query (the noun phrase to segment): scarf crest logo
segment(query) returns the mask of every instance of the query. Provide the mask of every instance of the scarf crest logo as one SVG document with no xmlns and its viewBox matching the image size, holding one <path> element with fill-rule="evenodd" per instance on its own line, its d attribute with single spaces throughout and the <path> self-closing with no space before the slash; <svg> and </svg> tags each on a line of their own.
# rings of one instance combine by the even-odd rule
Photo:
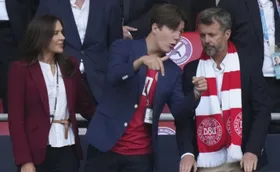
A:
<svg viewBox="0 0 280 172">
<path fill-rule="evenodd" d="M 219 121 L 213 118 L 206 118 L 200 123 L 197 132 L 197 134 L 200 140 L 205 144 L 209 146 L 211 146 L 215 145 L 221 140 L 222 136 L 222 126 L 219 122 Z"/>
<path fill-rule="evenodd" d="M 235 117 L 234 122 L 234 128 L 235 132 L 239 135 L 238 136 L 242 137 L 242 113 L 241 112 Z"/>
<path fill-rule="evenodd" d="M 235 117 L 234 121 L 233 126 L 234 124 L 234 130 L 238 135 L 238 136 L 242 137 L 242 114 L 241 112 Z M 231 136 L 231 117 L 229 117 L 227 121 L 226 126 L 227 131 Z"/>
</svg>

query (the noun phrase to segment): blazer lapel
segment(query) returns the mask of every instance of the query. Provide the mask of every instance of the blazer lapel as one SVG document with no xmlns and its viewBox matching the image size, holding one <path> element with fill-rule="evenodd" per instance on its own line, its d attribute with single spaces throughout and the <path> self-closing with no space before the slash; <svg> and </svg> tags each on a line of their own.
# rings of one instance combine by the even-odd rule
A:
<svg viewBox="0 0 280 172">
<path fill-rule="evenodd" d="M 74 17 L 74 14 L 73 14 L 71 5 L 69 0 L 60 0 L 61 6 L 62 8 L 62 12 L 61 12 L 63 16 L 64 32 L 66 36 L 66 40 L 69 44 L 73 45 L 76 49 L 81 49 L 81 40 L 79 36 L 78 31 Z M 63 10 L 64 8 L 65 10 L 65 11 Z"/>
<path fill-rule="evenodd" d="M 132 0 L 122 0 L 123 2 L 123 10 L 122 8 L 123 12 L 122 10 L 123 16 L 123 18 L 124 22 L 128 22 L 129 20 L 129 18 L 131 6 L 130 4 Z"/>
<path fill-rule="evenodd" d="M 258 2 L 257 0 L 246 0 L 248 11 L 249 9 L 250 16 L 255 26 L 255 28 L 254 28 L 256 32 L 259 39 L 259 41 L 263 42 L 263 33 L 261 19 L 260 15 L 260 11 L 259 7 Z"/>
<path fill-rule="evenodd" d="M 43 106 L 47 115 L 49 116 L 50 115 L 49 106 L 48 95 L 46 86 L 43 74 L 41 69 L 40 66 L 39 62 L 36 62 L 36 63 L 30 66 L 29 69 L 32 77 L 34 81 L 35 82 L 39 92 Z"/>
<path fill-rule="evenodd" d="M 139 70 L 138 72 L 138 76 L 139 96 L 141 96 L 145 83 L 146 77 L 147 67 L 144 65 L 142 65 Z M 146 41 L 144 38 L 143 40 L 139 40 L 139 47 L 138 45 L 136 51 L 138 51 L 137 56 L 137 57 L 141 57 L 142 56 L 147 55 L 147 48 Z"/>
<path fill-rule="evenodd" d="M 279 18 L 279 15 L 276 2 L 278 0 L 271 0 L 272 4 L 273 2 L 274 12 L 274 18 L 276 22 Z"/>
<path fill-rule="evenodd" d="M 95 4 L 94 3 L 93 1 L 89 0 L 88 0 L 89 2 L 89 12 L 87 25 L 84 41 L 82 46 L 84 47 L 82 48 L 86 48 L 89 44 L 90 45 L 91 42 L 95 42 L 91 40 L 97 39 L 95 37 L 94 39 L 94 34 L 91 33 L 95 32 L 94 29 L 98 27 L 93 26 L 97 23 L 96 20 L 102 20 L 99 18 L 97 18 L 97 16 L 95 12 L 100 10 L 95 8 L 99 8 L 99 6 Z"/>
<path fill-rule="evenodd" d="M 274 7 L 274 11 L 275 27 L 275 45 L 276 45 L 280 46 L 280 19 L 279 15 L 280 15 L 278 11 L 276 1 L 272 0 L 271 0 L 273 3 Z"/>
<path fill-rule="evenodd" d="M 43 105 L 47 115 L 50 115 L 49 107 L 49 103 L 47 90 L 44 78 L 39 62 L 37 62 L 31 66 L 30 67 L 29 69 L 32 77 L 37 86 Z M 71 113 L 70 112 L 73 112 L 73 105 L 74 107 L 73 103 L 72 105 L 73 95 L 72 78 L 68 77 L 63 77 L 66 75 L 62 73 L 58 75 L 60 75 L 62 74 L 66 92 L 67 100 L 67 102 L 70 115 Z"/>
<path fill-rule="evenodd" d="M 162 79 L 163 76 L 162 76 L 160 71 L 159 70 L 157 77 L 157 82 L 154 96 L 154 100 L 153 104 L 158 104 L 158 99 L 161 100 L 162 100 L 162 96 L 159 95 L 161 89 L 162 81 L 163 77 Z"/>
</svg>

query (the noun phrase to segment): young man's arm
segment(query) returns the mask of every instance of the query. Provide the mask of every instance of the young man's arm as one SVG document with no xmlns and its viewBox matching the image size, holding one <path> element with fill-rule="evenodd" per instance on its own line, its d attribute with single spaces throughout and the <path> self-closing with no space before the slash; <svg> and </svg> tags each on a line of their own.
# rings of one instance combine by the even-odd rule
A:
<svg viewBox="0 0 280 172">
<path fill-rule="evenodd" d="M 142 65 L 146 65 L 148 69 L 156 70 L 160 71 L 163 76 L 164 74 L 164 67 L 163 62 L 169 59 L 168 58 L 167 56 L 161 58 L 156 55 L 147 55 L 132 59 L 130 50 L 132 49 L 131 45 L 133 42 L 133 40 L 116 40 L 112 45 L 109 50 L 108 61 L 108 68 L 107 79 L 110 84 L 115 85 L 132 77 L 136 74 Z"/>
</svg>

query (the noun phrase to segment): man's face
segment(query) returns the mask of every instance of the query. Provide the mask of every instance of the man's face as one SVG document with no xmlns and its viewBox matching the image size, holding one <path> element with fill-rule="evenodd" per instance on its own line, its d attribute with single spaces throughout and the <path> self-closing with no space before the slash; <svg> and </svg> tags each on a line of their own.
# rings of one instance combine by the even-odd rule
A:
<svg viewBox="0 0 280 172">
<path fill-rule="evenodd" d="M 179 41 L 182 33 L 183 33 L 184 29 L 184 25 L 185 25 L 183 21 L 181 21 L 179 25 L 175 30 L 171 29 L 166 26 L 162 26 L 160 29 L 156 24 L 153 24 L 152 31 L 154 32 L 156 40 L 157 45 L 161 52 L 167 53 L 171 51 Z"/>
<path fill-rule="evenodd" d="M 230 30 L 225 31 L 221 30 L 220 25 L 218 22 L 214 21 L 214 23 L 210 25 L 199 24 L 198 27 L 203 48 L 207 55 L 208 55 L 211 57 L 212 57 L 221 52 L 226 47 L 228 39 L 229 39 L 231 32 Z"/>
</svg>

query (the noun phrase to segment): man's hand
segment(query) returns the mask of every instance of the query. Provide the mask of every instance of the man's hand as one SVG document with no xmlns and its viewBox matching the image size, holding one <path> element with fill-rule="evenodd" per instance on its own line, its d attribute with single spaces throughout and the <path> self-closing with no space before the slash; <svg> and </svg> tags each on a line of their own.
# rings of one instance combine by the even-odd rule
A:
<svg viewBox="0 0 280 172">
<path fill-rule="evenodd" d="M 149 69 L 161 71 L 162 76 L 166 75 L 165 74 L 165 71 L 163 63 L 164 61 L 168 60 L 169 57 L 167 56 L 163 57 L 159 57 L 156 55 L 149 55 L 141 57 L 142 63 L 148 67 Z"/>
<path fill-rule="evenodd" d="M 242 159 L 240 163 L 242 169 L 243 167 L 244 171 L 245 172 L 251 172 L 255 171 L 257 167 L 258 159 L 256 155 L 252 153 L 248 152 L 244 154 Z"/>
<path fill-rule="evenodd" d="M 137 31 L 137 28 L 135 28 L 128 26 L 123 26 L 122 30 L 123 28 L 123 38 L 126 39 L 133 39 L 133 38 L 130 32 L 135 31 Z"/>
<path fill-rule="evenodd" d="M 193 172 L 196 172 L 197 170 L 197 165 L 193 155 L 187 155 L 183 156 L 183 157 L 180 162 L 180 167 L 179 172 L 191 172 L 192 168 L 194 169 Z"/>
<path fill-rule="evenodd" d="M 30 162 L 28 163 L 23 164 L 21 168 L 21 172 L 36 172 L 36 171 L 35 167 L 33 163 Z"/>
<path fill-rule="evenodd" d="M 194 90 L 195 98 L 198 99 L 199 99 L 202 93 L 208 89 L 207 80 L 206 81 L 205 77 L 193 77 L 193 80 L 192 81 L 194 85 Z"/>
</svg>

